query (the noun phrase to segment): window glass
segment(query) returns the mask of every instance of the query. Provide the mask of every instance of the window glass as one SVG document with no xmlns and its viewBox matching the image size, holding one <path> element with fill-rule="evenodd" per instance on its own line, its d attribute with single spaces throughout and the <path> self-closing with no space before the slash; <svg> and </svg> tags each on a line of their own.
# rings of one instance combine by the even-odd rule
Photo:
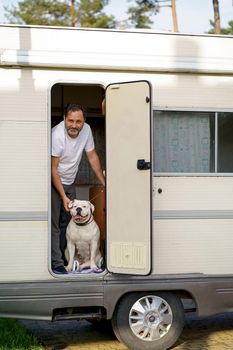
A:
<svg viewBox="0 0 233 350">
<path fill-rule="evenodd" d="M 154 111 L 153 118 L 154 166 L 154 172 L 177 173 L 206 173 L 214 171 L 215 147 L 215 114 L 213 113 L 200 112 Z"/>
<path fill-rule="evenodd" d="M 218 172 L 223 172 L 227 173 L 229 172 L 233 172 L 233 113 L 218 113 Z"/>
</svg>

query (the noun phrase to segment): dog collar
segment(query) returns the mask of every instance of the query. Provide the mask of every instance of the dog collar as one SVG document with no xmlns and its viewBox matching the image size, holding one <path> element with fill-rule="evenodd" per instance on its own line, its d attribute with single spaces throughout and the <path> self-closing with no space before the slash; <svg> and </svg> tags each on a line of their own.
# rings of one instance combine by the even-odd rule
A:
<svg viewBox="0 0 233 350">
<path fill-rule="evenodd" d="M 89 224 L 94 220 L 93 215 L 92 215 L 87 222 L 83 223 L 78 223 L 73 220 L 76 225 L 80 226 L 84 226 Z"/>
</svg>

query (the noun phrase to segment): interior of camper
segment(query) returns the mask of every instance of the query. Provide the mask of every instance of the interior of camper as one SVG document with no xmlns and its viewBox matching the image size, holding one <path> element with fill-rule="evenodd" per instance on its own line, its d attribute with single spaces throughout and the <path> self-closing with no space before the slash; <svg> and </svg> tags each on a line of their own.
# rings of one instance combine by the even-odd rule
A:
<svg viewBox="0 0 233 350">
<path fill-rule="evenodd" d="M 63 83 L 56 83 L 51 90 L 51 128 L 53 127 L 62 121 L 64 117 L 64 109 L 67 105 L 72 103 L 79 104 L 85 109 L 86 123 L 90 125 L 92 131 L 95 144 L 95 148 L 101 163 L 102 169 L 105 170 L 105 118 L 103 105 L 105 90 L 101 85 L 82 85 Z M 100 231 L 100 251 L 103 258 L 105 255 L 105 189 L 100 183 L 90 166 L 84 151 L 75 182 L 76 195 L 79 200 L 88 200 L 94 205 L 95 209 L 93 213 L 94 219 L 99 227 Z M 66 243 L 62 237 L 61 240 L 61 246 L 63 250 Z"/>
</svg>

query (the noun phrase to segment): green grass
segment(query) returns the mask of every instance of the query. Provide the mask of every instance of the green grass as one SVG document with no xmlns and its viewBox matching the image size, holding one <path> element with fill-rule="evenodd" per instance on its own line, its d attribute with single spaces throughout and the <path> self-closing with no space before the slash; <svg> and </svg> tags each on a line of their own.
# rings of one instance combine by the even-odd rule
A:
<svg viewBox="0 0 233 350">
<path fill-rule="evenodd" d="M 25 329 L 17 320 L 11 319 L 0 319 L 0 350 L 41 350 L 43 349 L 41 345 L 39 343 L 35 335 L 34 335 Z"/>
</svg>

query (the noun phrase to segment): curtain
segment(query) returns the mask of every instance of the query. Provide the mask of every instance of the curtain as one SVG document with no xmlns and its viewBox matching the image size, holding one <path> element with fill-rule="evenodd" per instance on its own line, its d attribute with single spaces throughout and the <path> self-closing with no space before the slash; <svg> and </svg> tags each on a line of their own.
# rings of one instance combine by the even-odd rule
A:
<svg viewBox="0 0 233 350">
<path fill-rule="evenodd" d="M 153 120 L 154 161 L 154 172 L 189 173 L 199 172 L 204 173 L 210 172 L 211 154 L 210 150 L 211 146 L 211 135 L 210 114 L 206 113 L 192 112 L 154 111 Z"/>
</svg>

